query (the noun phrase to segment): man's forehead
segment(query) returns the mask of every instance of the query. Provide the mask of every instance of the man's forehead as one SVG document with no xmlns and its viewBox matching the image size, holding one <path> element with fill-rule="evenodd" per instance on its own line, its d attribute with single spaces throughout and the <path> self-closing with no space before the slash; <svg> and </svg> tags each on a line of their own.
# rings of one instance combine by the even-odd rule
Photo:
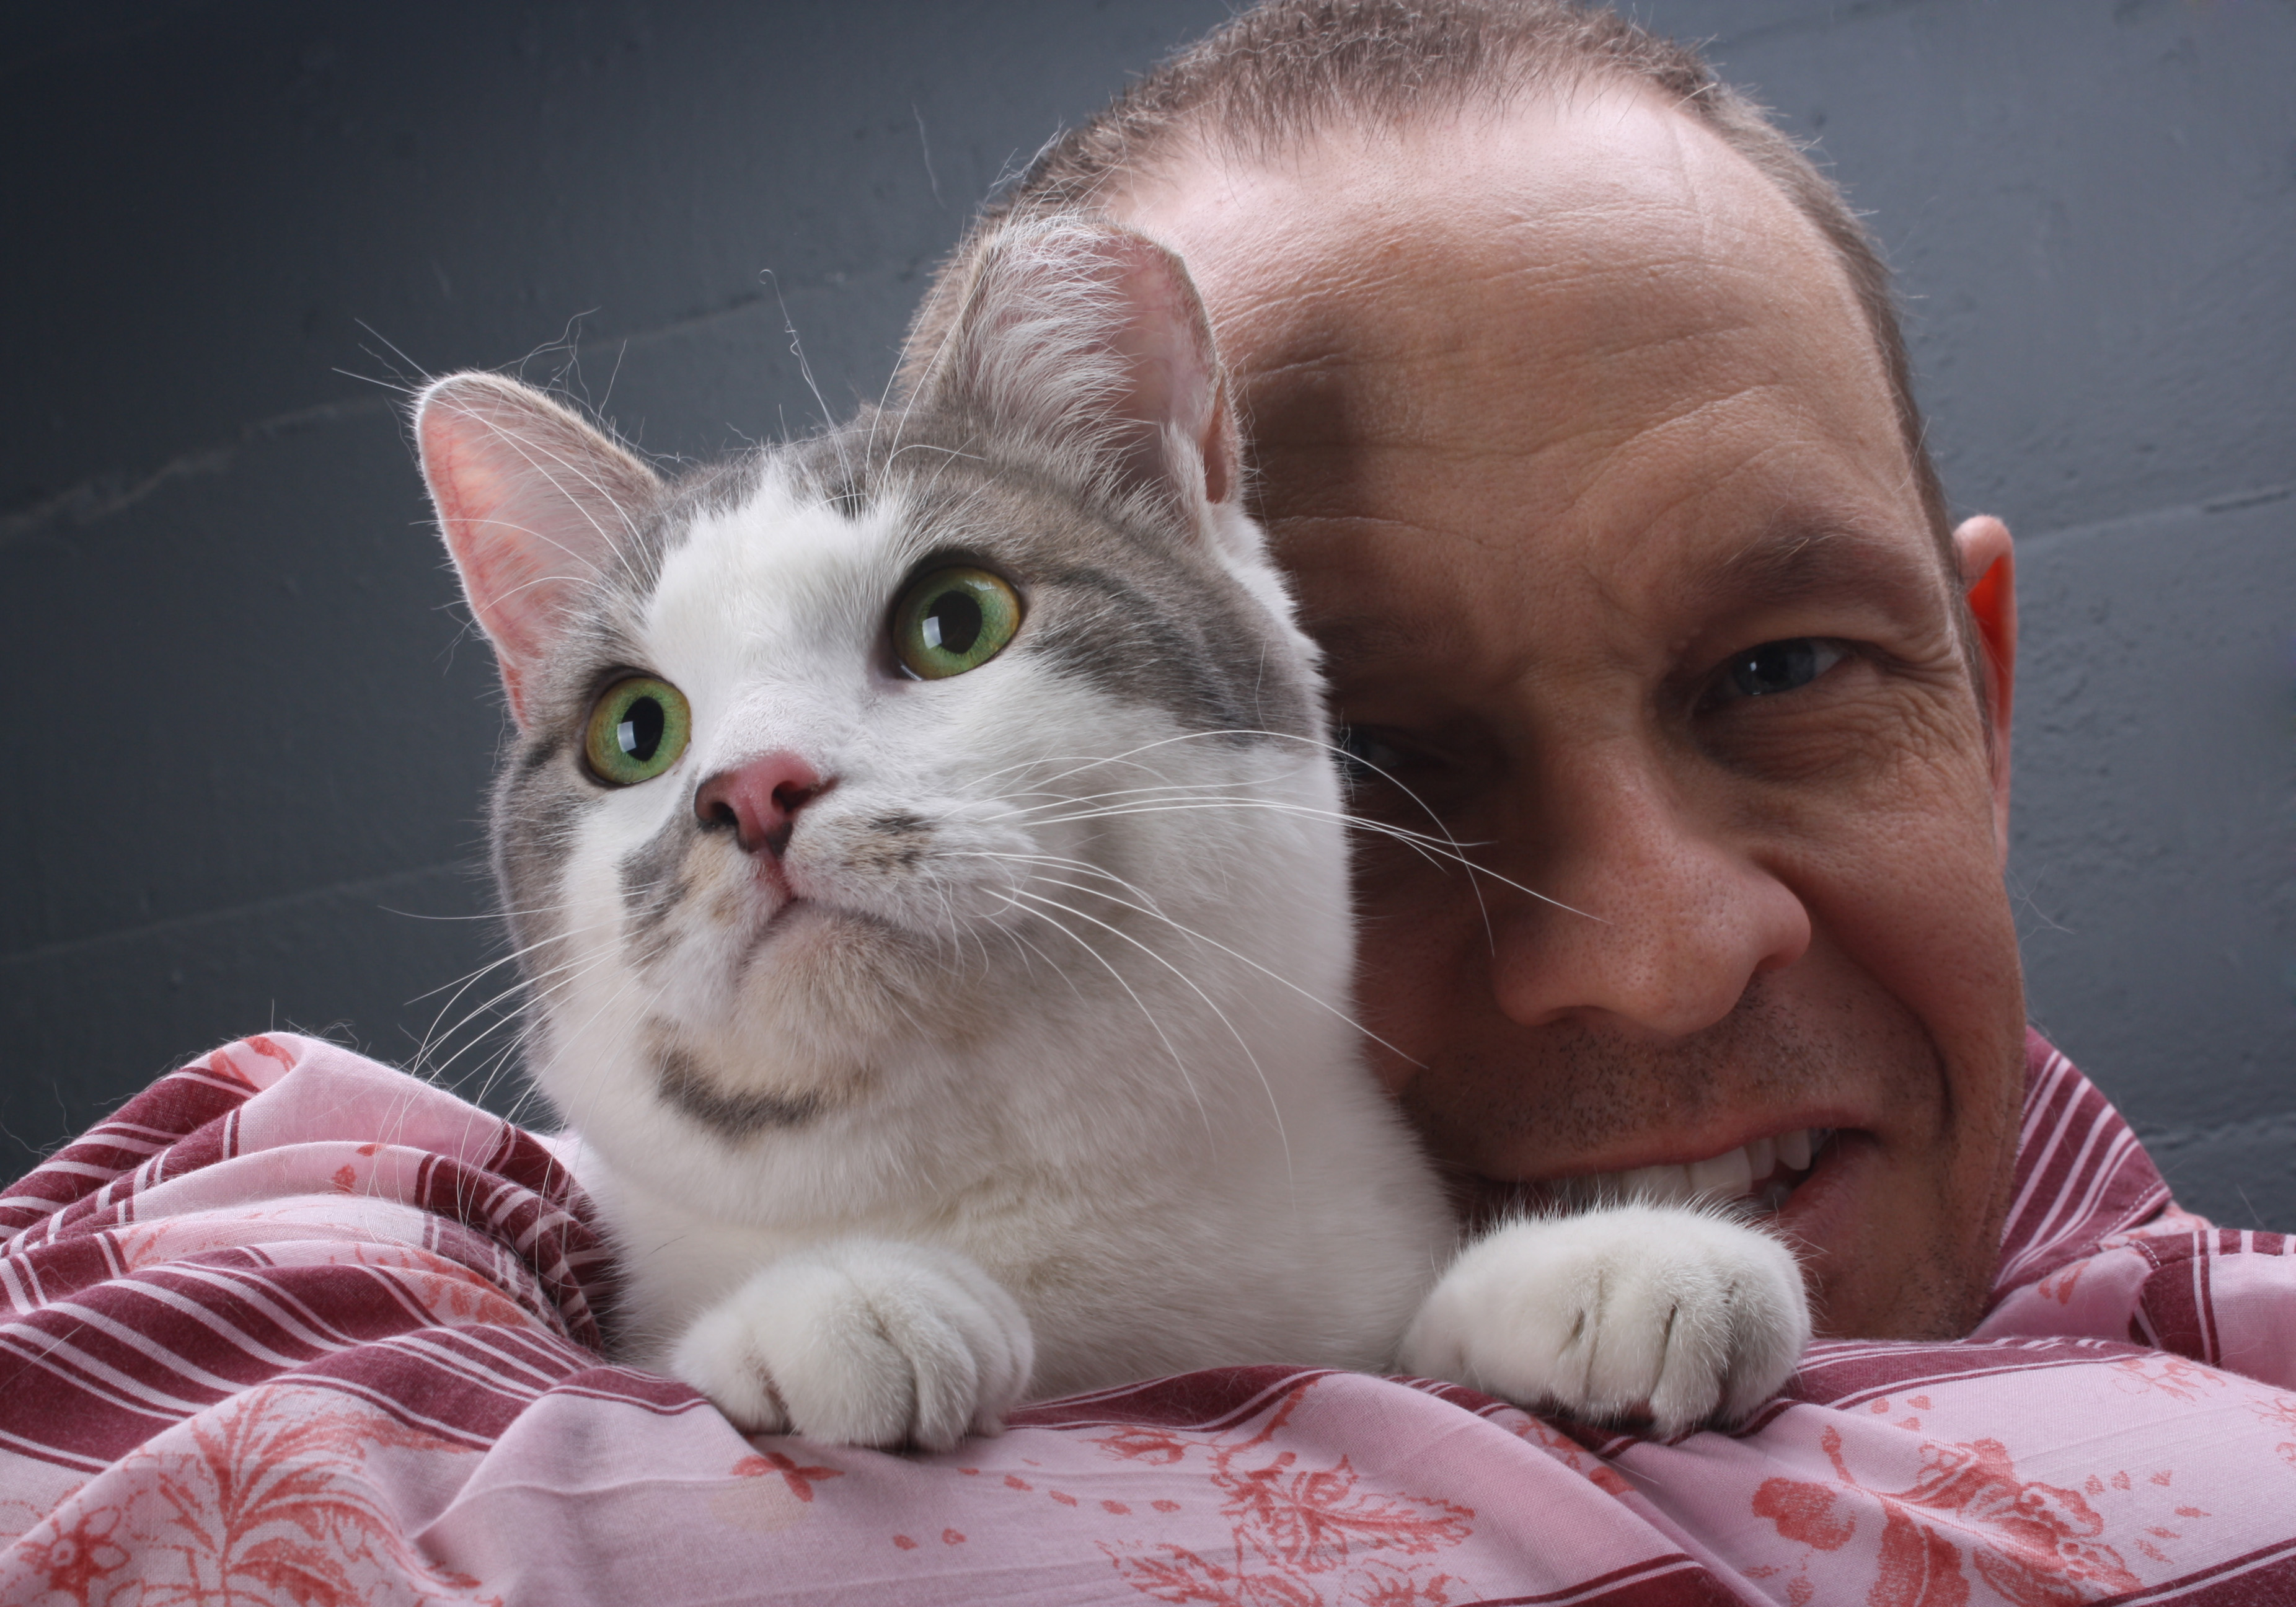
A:
<svg viewBox="0 0 2296 1607">
<path fill-rule="evenodd" d="M 1239 156 L 1196 141 L 1128 182 L 1107 203 L 1115 216 L 1170 240 L 1226 313 L 1287 325 L 1303 346 L 1348 347 L 1371 357 L 1441 326 L 1444 310 L 1428 292 L 1452 283 L 1608 299 L 1630 340 L 1635 301 L 1612 292 L 1620 276 L 1720 273 L 1784 293 L 1818 296 L 1855 325 L 1862 316 L 1839 264 L 1813 225 L 1749 161 L 1643 85 L 1592 83 L 1513 104 L 1476 104 L 1398 126 L 1329 127 L 1274 154 Z"/>
<path fill-rule="evenodd" d="M 1600 450 L 1608 438 L 1649 427 L 1653 398 L 1693 412 L 1731 389 L 1791 390 L 1820 416 L 1878 423 L 1884 450 L 1901 456 L 1886 373 L 1844 270 L 1816 230 L 1750 163 L 1647 91 L 1616 87 L 1405 129 L 1326 134 L 1307 146 L 1245 166 L 1203 153 L 1175 160 L 1116 200 L 1117 212 L 1177 249 L 1203 290 L 1262 469 L 1280 494 L 1332 504 L 1345 498 L 1327 464 L 1294 474 L 1288 455 L 1346 453 L 1350 470 L 1378 452 L 1455 458 L 1459 474 L 1480 474 L 1490 452 L 1520 455 L 1575 439 Z"/>
</svg>

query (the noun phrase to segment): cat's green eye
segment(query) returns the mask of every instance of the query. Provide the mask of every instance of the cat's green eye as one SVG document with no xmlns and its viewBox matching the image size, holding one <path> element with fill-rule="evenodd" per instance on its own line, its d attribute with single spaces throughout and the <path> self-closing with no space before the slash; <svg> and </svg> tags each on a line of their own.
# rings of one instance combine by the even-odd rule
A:
<svg viewBox="0 0 2296 1607">
<path fill-rule="evenodd" d="M 892 619 L 892 644 L 898 660 L 912 674 L 922 679 L 946 678 L 973 669 L 990 660 L 1013 638 L 1022 618 L 1021 601 L 1012 585 L 992 573 L 972 567 L 951 567 L 931 572 L 913 581 L 898 600 Z"/>
<path fill-rule="evenodd" d="M 690 739 L 690 711 L 685 697 L 666 681 L 639 675 L 615 683 L 599 698 L 589 717 L 585 735 L 585 757 L 594 775 L 611 785 L 627 786 L 650 780 L 667 771 L 685 750 Z"/>
</svg>

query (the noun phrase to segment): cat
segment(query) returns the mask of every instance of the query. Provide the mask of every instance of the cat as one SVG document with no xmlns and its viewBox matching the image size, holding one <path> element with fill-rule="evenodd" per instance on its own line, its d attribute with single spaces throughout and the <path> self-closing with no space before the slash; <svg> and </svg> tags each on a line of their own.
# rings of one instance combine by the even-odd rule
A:
<svg viewBox="0 0 2296 1607">
<path fill-rule="evenodd" d="M 565 406 L 508 378 L 466 372 L 429 384 L 414 409 L 420 461 L 469 604 L 495 649 L 515 732 L 492 795 L 493 861 L 530 996 L 529 1070 L 569 1127 L 562 1150 L 604 1217 L 622 1271 L 618 1355 L 690 1382 L 744 1431 L 943 1449 L 1036 1399 L 1227 1363 L 1406 1370 L 1587 1415 L 1645 1414 L 1661 1433 L 1742 1416 L 1782 1384 L 1810 1329 L 1798 1266 L 1777 1240 L 1718 1211 L 1632 1202 L 1501 1225 L 1465 1249 L 1436 1175 L 1363 1062 L 1346 1004 L 1353 963 L 1342 786 L 1312 645 L 1243 504 L 1238 430 L 1206 317 L 1181 262 L 1139 234 L 1078 218 L 1011 225 L 972 259 L 959 315 L 897 406 L 669 480 Z"/>
</svg>

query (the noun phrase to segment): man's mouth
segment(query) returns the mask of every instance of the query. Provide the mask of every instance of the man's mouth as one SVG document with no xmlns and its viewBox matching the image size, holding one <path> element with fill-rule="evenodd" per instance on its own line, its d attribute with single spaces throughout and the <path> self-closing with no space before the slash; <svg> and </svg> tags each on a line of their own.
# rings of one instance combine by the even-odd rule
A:
<svg viewBox="0 0 2296 1607">
<path fill-rule="evenodd" d="M 1636 1201 L 1655 1204 L 1684 1204 L 1697 1201 L 1734 1204 L 1765 1214 L 1781 1210 L 1793 1190 L 1808 1178 L 1837 1136 L 1838 1128 L 1801 1128 L 1756 1139 L 1734 1150 L 1693 1161 L 1510 1185 L 1488 1181 L 1470 1214 L 1487 1220 L 1512 1209 L 1578 1209 Z"/>
</svg>

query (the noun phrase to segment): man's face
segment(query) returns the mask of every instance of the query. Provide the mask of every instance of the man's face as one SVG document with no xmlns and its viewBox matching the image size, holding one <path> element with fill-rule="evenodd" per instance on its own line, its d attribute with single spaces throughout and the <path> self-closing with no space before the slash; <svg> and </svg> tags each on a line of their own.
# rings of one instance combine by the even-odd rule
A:
<svg viewBox="0 0 2296 1607">
<path fill-rule="evenodd" d="M 1973 1323 L 1993 1266 L 2022 1084 L 2022 1006 L 1986 732 L 1994 718 L 2006 766 L 2006 686 L 1989 706 L 1973 687 L 1880 365 L 1844 276 L 1810 227 L 1744 162 L 1681 116 L 1623 90 L 1398 136 L 1335 136 L 1265 164 L 1189 158 L 1121 197 L 1116 213 L 1178 249 L 1197 277 L 1234 373 L 1259 479 L 1257 500 L 1319 641 L 1355 754 L 1377 769 L 1355 792 L 1361 815 L 1436 844 L 1361 837 L 1359 1004 L 1377 1066 L 1472 1207 L 1523 1193 L 1519 1185 L 1693 1162 L 1814 1128 L 1838 1131 L 1805 1177 L 1780 1160 L 1784 1227 L 1807 1247 L 1822 1332 L 1944 1337 Z M 2006 549 L 1997 524 L 1972 521 L 1979 559 Z"/>
</svg>

